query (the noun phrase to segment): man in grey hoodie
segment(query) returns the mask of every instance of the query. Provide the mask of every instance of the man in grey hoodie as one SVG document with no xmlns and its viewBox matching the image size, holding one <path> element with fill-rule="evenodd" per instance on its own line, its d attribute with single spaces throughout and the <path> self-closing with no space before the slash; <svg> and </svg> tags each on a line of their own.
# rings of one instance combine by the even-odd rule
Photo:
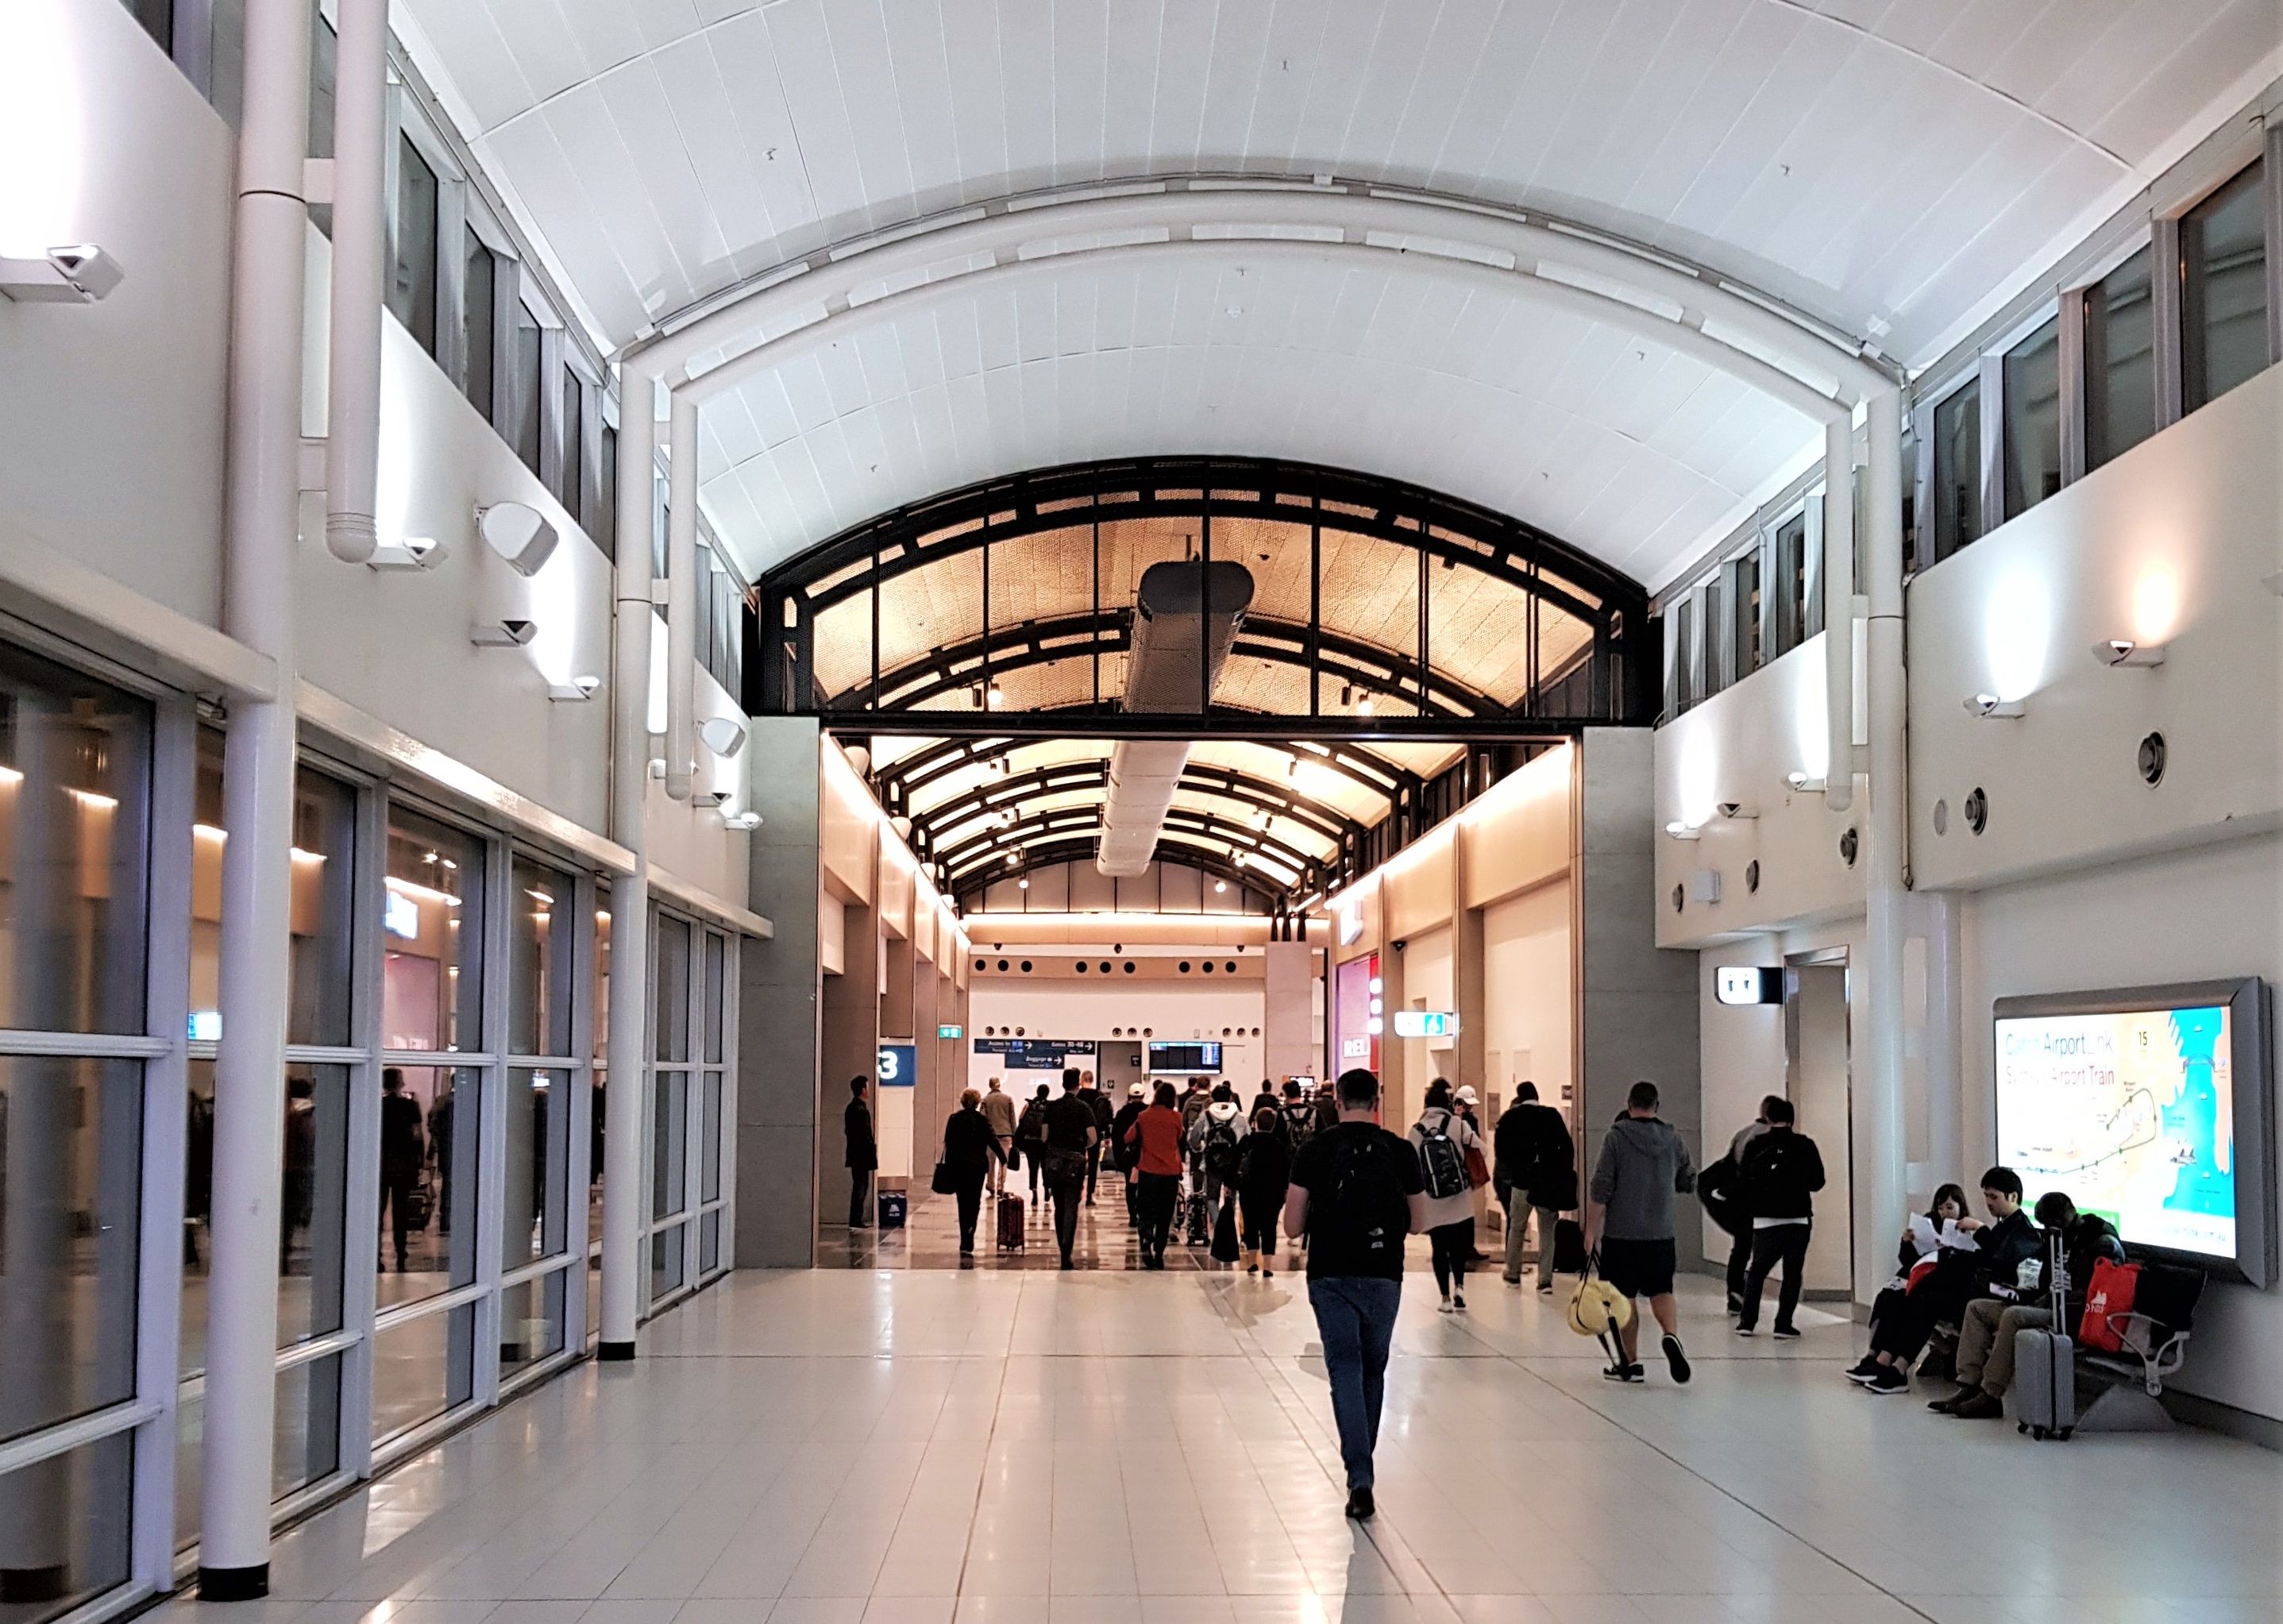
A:
<svg viewBox="0 0 2283 1624">
<path fill-rule="evenodd" d="M 1661 1100 L 1655 1084 L 1640 1081 L 1629 1091 L 1626 1113 L 1607 1131 L 1590 1183 L 1586 1225 L 1587 1246 L 1598 1250 L 1600 1275 L 1630 1300 L 1646 1296 L 1664 1333 L 1662 1346 L 1673 1381 L 1686 1384 L 1691 1370 L 1679 1336 L 1674 1284 L 1676 1264 L 1674 1196 L 1693 1191 L 1695 1175 L 1678 1133 L 1656 1116 Z M 1621 1331 L 1622 1362 L 1604 1371 L 1608 1380 L 1640 1383 L 1645 1373 L 1638 1356 L 1640 1319 L 1637 1310 Z"/>
</svg>

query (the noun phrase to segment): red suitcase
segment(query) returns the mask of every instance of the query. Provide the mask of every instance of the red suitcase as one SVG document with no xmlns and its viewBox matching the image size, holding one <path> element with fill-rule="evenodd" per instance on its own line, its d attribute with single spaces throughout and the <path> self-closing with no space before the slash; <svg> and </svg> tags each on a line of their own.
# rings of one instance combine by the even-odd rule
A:
<svg viewBox="0 0 2283 1624">
<path fill-rule="evenodd" d="M 997 1203 L 997 1247 L 1002 1251 L 1023 1249 L 1025 1240 L 1025 1211 L 1024 1199 L 1020 1195 L 1008 1193 L 1001 1196 Z"/>
</svg>

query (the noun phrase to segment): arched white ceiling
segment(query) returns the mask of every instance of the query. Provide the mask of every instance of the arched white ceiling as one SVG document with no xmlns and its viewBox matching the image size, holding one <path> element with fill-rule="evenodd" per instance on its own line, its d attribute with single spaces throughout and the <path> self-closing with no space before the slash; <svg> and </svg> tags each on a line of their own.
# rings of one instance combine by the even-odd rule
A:
<svg viewBox="0 0 2283 1624">
<path fill-rule="evenodd" d="M 752 573 L 884 510 L 1007 471 L 1089 458 L 1210 451 L 1309 460 L 1406 480 L 1508 512 L 1584 547 L 1638 578 L 1654 575 L 1818 432 L 1813 422 L 1703 363 L 1611 325 L 1415 276 L 1302 263 L 1247 264 L 1235 246 L 1227 264 L 1105 262 L 1056 279 L 947 301 L 854 330 L 845 341 L 810 350 L 710 402 L 700 417 L 702 495 L 714 525 Z"/>
<path fill-rule="evenodd" d="M 2131 194 L 2136 173 L 2279 48 L 2272 0 L 398 0 L 399 23 L 487 163 L 550 246 L 608 343 L 625 342 L 652 318 L 821 246 L 964 202 L 1110 176 L 1215 171 L 1358 176 L 1546 210 L 1710 264 L 1862 335 L 1891 328 L 1886 348 L 1906 360 L 2087 215 Z"/>
</svg>

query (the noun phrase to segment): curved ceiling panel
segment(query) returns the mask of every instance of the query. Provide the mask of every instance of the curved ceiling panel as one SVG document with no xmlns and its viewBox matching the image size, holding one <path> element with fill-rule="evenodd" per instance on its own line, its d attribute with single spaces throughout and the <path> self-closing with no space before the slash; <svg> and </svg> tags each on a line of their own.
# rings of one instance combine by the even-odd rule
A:
<svg viewBox="0 0 2283 1624">
<path fill-rule="evenodd" d="M 1448 4 L 1112 4 L 1110 0 L 1010 0 L 986 9 L 916 0 L 871 7 L 811 0 L 399 0 L 399 23 L 418 63 L 567 277 L 606 345 L 732 282 L 839 240 L 958 205 L 1046 186 L 1165 173 L 1339 174 L 1547 210 L 1715 266 L 1913 360 L 2067 230 L 2129 198 L 2163 149 L 2240 74 L 2273 72 L 2273 0 L 2115 0 L 1999 5 L 1967 0 L 1453 0 Z"/>
<path fill-rule="evenodd" d="M 1079 266 L 1047 285 L 972 294 L 867 326 L 709 401 L 700 418 L 702 493 L 708 516 L 751 575 L 883 511 L 1016 470 L 1123 457 L 1206 454 L 1290 457 L 1402 480 L 1482 504 L 1566 538 L 1636 579 L 1651 580 L 1785 471 L 1817 429 L 1803 416 L 1700 363 L 1612 325 L 1402 273 L 1290 263 L 1246 265 L 1244 245 L 1230 243 L 1226 262 Z"/>
</svg>

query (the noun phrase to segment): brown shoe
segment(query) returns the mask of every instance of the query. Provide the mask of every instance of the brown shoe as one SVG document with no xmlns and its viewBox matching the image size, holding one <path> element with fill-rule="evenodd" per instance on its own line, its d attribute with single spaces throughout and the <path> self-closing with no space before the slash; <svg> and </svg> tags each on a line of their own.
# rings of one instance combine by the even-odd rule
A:
<svg viewBox="0 0 2283 1624">
<path fill-rule="evenodd" d="M 1970 1388 L 1952 1407 L 1950 1413 L 1958 1418 L 1976 1419 L 1999 1418 L 2004 1411 L 2002 1399 L 1991 1394 L 1983 1387 Z"/>
</svg>

